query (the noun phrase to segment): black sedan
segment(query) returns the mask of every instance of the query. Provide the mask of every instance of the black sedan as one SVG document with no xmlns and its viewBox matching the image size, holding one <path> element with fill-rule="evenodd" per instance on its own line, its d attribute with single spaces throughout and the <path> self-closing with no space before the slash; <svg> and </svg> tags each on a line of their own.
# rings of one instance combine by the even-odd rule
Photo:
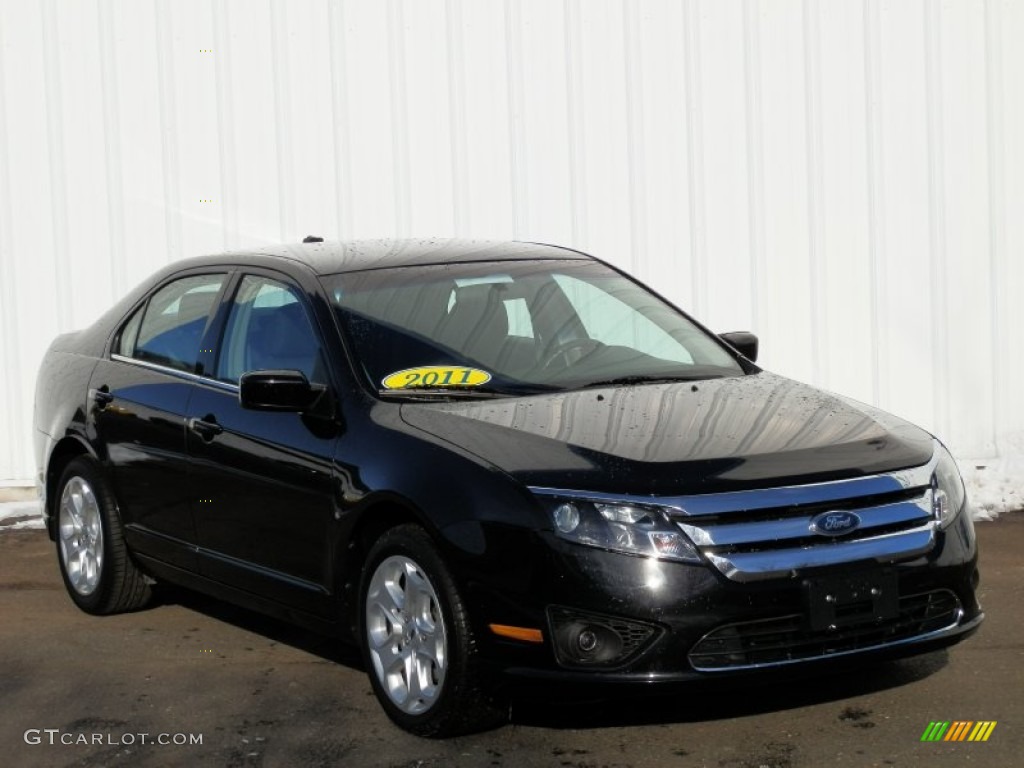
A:
<svg viewBox="0 0 1024 768">
<path fill-rule="evenodd" d="M 36 448 L 46 520 L 70 598 L 86 612 L 106 614 L 142 608 L 158 580 L 179 584 L 353 641 L 362 649 L 370 681 L 388 716 L 415 734 L 442 736 L 490 726 L 506 718 L 509 683 L 618 685 L 712 681 L 774 669 L 823 669 L 835 662 L 915 654 L 957 642 L 979 626 L 977 550 L 963 483 L 948 451 L 931 434 L 873 408 L 766 372 L 756 366 L 757 338 L 745 332 L 715 336 L 659 296 L 606 263 L 569 249 L 527 242 L 391 241 L 306 244 L 191 259 L 164 268 L 86 329 L 54 340 L 39 372 L 35 412 Z"/>
</svg>

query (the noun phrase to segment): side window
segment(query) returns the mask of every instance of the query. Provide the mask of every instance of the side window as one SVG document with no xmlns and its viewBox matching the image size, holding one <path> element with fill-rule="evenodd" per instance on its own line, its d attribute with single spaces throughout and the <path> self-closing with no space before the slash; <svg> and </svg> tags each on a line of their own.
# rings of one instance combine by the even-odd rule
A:
<svg viewBox="0 0 1024 768">
<path fill-rule="evenodd" d="M 158 291 L 150 298 L 141 321 L 132 353 L 134 358 L 190 372 L 195 371 L 200 343 L 213 305 L 224 281 L 224 274 L 190 276 L 174 281 Z M 122 331 L 121 346 L 125 344 L 125 333 Z M 123 331 L 129 331 L 130 321 Z"/>
<path fill-rule="evenodd" d="M 687 349 L 656 323 L 631 308 L 630 304 L 588 282 L 565 275 L 556 275 L 554 279 L 562 289 L 590 338 L 608 345 L 628 347 L 657 358 L 688 364 L 694 363 L 693 357 Z"/>
<path fill-rule="evenodd" d="M 297 370 L 302 372 L 311 383 L 326 384 L 327 380 L 318 336 L 303 305 L 292 288 L 271 278 L 249 275 L 242 279 L 233 302 L 218 357 L 217 379 L 235 384 L 243 373 L 255 370 Z"/>
</svg>

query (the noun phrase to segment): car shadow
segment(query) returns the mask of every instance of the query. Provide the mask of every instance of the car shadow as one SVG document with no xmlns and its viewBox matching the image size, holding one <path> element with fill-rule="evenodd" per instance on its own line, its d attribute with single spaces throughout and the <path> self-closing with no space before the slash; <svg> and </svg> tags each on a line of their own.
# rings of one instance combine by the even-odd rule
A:
<svg viewBox="0 0 1024 768">
<path fill-rule="evenodd" d="M 331 662 L 337 663 L 360 672 L 366 672 L 358 649 L 337 638 L 321 633 L 182 587 L 161 583 L 154 587 L 154 600 L 152 607 L 176 605 L 269 639 L 274 642 L 292 647 Z"/>
<path fill-rule="evenodd" d="M 716 685 L 703 683 L 696 685 L 676 684 L 668 692 L 643 695 L 620 692 L 602 697 L 576 695 L 560 696 L 555 686 L 542 698 L 539 690 L 513 696 L 512 723 L 519 725 L 557 729 L 581 729 L 702 722 L 763 714 L 837 702 L 907 685 L 929 677 L 948 665 L 948 651 L 940 650 L 909 659 L 885 661 L 823 673 L 784 676 L 773 674 L 770 679 L 754 681 L 721 681 Z M 867 714 L 855 707 L 848 707 L 841 716 L 855 724 Z"/>
</svg>

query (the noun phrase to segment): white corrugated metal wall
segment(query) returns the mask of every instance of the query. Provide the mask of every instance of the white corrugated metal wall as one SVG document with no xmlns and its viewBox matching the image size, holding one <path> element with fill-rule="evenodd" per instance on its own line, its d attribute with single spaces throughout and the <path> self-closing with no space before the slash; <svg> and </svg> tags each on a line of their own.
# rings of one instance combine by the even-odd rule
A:
<svg viewBox="0 0 1024 768">
<path fill-rule="evenodd" d="M 445 235 L 542 240 L 582 247 L 630 269 L 716 329 L 759 332 L 766 367 L 881 405 L 942 434 L 961 457 L 1024 452 L 1024 405 L 1018 395 L 1024 327 L 1024 23 L 1024 3 L 1008 0 L 826 1 L 772 0 L 262 0 L 0 0 L 0 436 L 0 479 L 31 477 L 31 402 L 38 359 L 54 334 L 89 323 L 106 305 L 161 264 L 188 255 L 322 234 L 331 237 Z"/>
</svg>

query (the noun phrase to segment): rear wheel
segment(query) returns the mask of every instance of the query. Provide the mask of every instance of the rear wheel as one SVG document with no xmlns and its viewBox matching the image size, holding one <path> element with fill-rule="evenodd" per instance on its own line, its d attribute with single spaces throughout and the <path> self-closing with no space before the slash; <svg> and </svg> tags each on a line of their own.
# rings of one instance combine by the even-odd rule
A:
<svg viewBox="0 0 1024 768">
<path fill-rule="evenodd" d="M 101 467 L 92 458 L 78 457 L 68 464 L 58 485 L 57 518 L 57 551 L 62 576 L 70 598 L 84 611 L 94 614 L 111 614 L 142 608 L 150 599 L 150 590 L 143 575 L 131 560 L 126 546 L 114 496 L 102 473 Z"/>
<path fill-rule="evenodd" d="M 426 532 L 414 525 L 401 525 L 385 533 L 369 552 L 361 590 L 360 621 L 363 652 L 373 690 L 390 718 L 401 727 L 420 736 L 441 737 L 492 728 L 507 721 L 507 710 L 487 686 L 479 667 L 478 651 L 464 604 L 452 578 Z"/>
</svg>

